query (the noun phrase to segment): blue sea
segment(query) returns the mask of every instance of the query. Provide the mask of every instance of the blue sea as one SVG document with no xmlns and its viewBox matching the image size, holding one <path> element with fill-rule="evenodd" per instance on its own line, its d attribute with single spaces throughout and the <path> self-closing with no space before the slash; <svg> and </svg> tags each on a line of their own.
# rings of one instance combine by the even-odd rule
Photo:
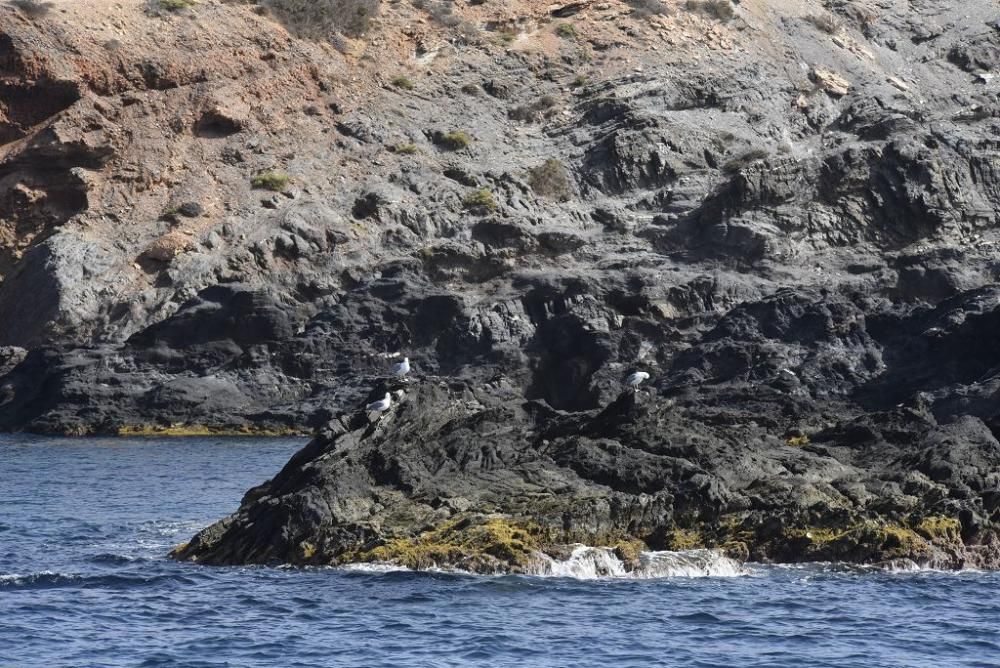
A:
<svg viewBox="0 0 1000 668">
<path fill-rule="evenodd" d="M 208 666 L 467 667 L 618 667 L 679 666 L 759 668 L 849 667 L 873 668 L 977 666 L 1000 667 L 1000 576 L 994 573 L 882 572 L 823 566 L 800 568 L 751 566 L 744 569 L 666 569 L 660 577 L 582 577 L 492 577 L 399 571 L 267 568 L 215 568 L 170 562 L 165 553 L 202 527 L 235 509 L 244 491 L 273 474 L 304 441 L 285 439 L 57 439 L 10 436 L 0 438 L 0 667 Z"/>
</svg>

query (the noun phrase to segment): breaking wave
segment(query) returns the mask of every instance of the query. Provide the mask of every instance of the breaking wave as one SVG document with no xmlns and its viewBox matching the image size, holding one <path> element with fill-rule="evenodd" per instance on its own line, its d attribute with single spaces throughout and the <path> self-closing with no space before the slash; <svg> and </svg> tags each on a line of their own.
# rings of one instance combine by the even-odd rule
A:
<svg viewBox="0 0 1000 668">
<path fill-rule="evenodd" d="M 643 579 L 678 577 L 733 577 L 751 574 L 749 570 L 741 563 L 726 556 L 719 550 L 704 549 L 674 552 L 662 551 L 641 553 L 638 566 L 630 570 L 627 564 L 617 557 L 612 548 L 577 545 L 567 559 L 559 560 L 541 554 L 541 566 L 538 575 L 582 579 L 618 578 Z"/>
<path fill-rule="evenodd" d="M 527 576 L 571 578 L 583 580 L 608 579 L 652 579 L 676 577 L 734 577 L 752 574 L 750 570 L 742 564 L 724 555 L 721 551 L 706 549 L 672 552 L 646 552 L 641 554 L 638 565 L 633 568 L 617 557 L 612 548 L 589 546 L 580 544 L 575 546 L 567 559 L 557 559 L 542 553 L 538 553 L 536 567 Z M 381 573 L 408 572 L 412 570 L 403 566 L 384 562 L 344 564 L 336 569 L 345 571 L 377 574 Z M 455 568 L 429 568 L 427 572 L 474 575 L 470 572 Z"/>
<path fill-rule="evenodd" d="M 848 574 L 861 575 L 878 574 L 899 575 L 928 574 L 947 575 L 980 574 L 989 572 L 975 567 L 967 567 L 960 569 L 941 567 L 935 564 L 919 563 L 909 559 L 896 559 L 888 561 L 868 564 L 859 564 L 844 562 L 820 562 L 780 563 L 768 564 L 766 568 L 771 569 L 821 574 Z"/>
<path fill-rule="evenodd" d="M 412 570 L 403 566 L 384 562 L 371 562 L 369 563 L 350 563 L 338 566 L 336 570 L 352 572 L 371 573 L 377 573 L 408 572 Z"/>
<path fill-rule="evenodd" d="M 139 587 L 154 587 L 166 584 L 189 584 L 195 581 L 194 577 L 176 573 L 146 574 L 138 573 L 134 574 L 124 573 L 94 574 L 64 573 L 45 570 L 32 573 L 18 573 L 0 574 L 0 590 L 71 589 L 112 589 L 127 590 Z"/>
</svg>

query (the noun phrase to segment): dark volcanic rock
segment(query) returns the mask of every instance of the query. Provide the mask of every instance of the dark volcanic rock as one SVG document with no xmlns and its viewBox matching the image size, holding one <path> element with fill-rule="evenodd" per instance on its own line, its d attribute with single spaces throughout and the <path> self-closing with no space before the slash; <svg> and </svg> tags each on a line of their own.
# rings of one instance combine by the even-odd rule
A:
<svg viewBox="0 0 1000 668">
<path fill-rule="evenodd" d="M 501 381 L 473 386 L 430 380 L 404 385 L 397 405 L 378 422 L 350 414 L 332 423 L 271 481 L 249 492 L 237 514 L 209 528 L 176 551 L 176 557 L 212 564 L 249 563 L 334 564 L 362 560 L 388 560 L 412 567 L 447 566 L 486 572 L 539 569 L 542 551 L 557 554 L 569 543 L 672 549 L 715 546 L 741 558 L 878 562 L 907 559 L 941 568 L 1000 567 L 1000 541 L 992 528 L 1000 466 L 1000 445 L 983 422 L 971 417 L 943 426 L 921 409 L 902 408 L 829 426 L 801 442 L 775 435 L 788 430 L 803 402 L 777 392 L 761 390 L 754 396 L 726 397 L 725 407 L 706 412 L 704 396 L 684 394 L 670 401 L 655 392 L 625 393 L 604 410 L 571 414 L 556 412 L 541 402 L 518 402 Z"/>
<path fill-rule="evenodd" d="M 555 35 L 547 2 L 454 3 L 452 25 L 433 20 L 415 3 L 382 3 L 362 58 L 295 37 L 245 3 L 205 3 L 173 16 L 145 14 L 138 6 L 79 0 L 35 23 L 0 5 L 0 85 L 8 89 L 0 120 L 0 429 L 73 433 L 321 431 L 275 480 L 251 492 L 236 516 L 202 534 L 179 555 L 212 563 L 396 559 L 417 566 L 441 563 L 481 570 L 534 568 L 535 551 L 561 552 L 570 541 L 611 544 L 633 559 L 637 549 L 719 546 L 740 557 L 779 559 L 915 560 L 948 567 L 997 565 L 997 431 L 1000 427 L 1000 262 L 996 7 L 992 0 L 925 3 L 742 2 L 720 15 L 668 0 L 654 17 L 624 2 L 577 3 L 572 41 Z M 356 413 L 365 402 L 397 389 L 406 393 L 378 424 Z M 77 25 L 120 26 L 113 54 Z M 413 362 L 412 382 L 386 385 L 389 366 L 401 354 Z M 621 395 L 623 377 L 636 368 L 652 375 L 641 393 Z"/>
</svg>

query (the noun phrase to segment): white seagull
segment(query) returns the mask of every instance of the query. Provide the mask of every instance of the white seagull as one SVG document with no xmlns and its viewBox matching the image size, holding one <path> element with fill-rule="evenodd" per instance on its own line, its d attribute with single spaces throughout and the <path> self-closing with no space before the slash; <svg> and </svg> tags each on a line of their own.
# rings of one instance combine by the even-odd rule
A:
<svg viewBox="0 0 1000 668">
<path fill-rule="evenodd" d="M 411 368 L 408 357 L 404 357 L 402 361 L 392 365 L 391 370 L 392 374 L 398 377 L 402 377 L 408 374 L 411 370 Z"/>
<path fill-rule="evenodd" d="M 368 404 L 366 408 L 367 412 L 383 413 L 388 410 L 392 403 L 390 393 L 387 392 L 383 399 Z"/>
<path fill-rule="evenodd" d="M 651 376 L 647 373 L 642 371 L 635 371 L 626 378 L 625 383 L 627 386 L 635 390 L 646 380 Z"/>
</svg>

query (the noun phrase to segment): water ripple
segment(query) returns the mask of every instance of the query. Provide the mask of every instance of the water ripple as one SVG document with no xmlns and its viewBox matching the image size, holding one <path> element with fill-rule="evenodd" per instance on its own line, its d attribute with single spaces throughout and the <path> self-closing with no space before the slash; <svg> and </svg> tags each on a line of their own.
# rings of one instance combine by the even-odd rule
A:
<svg viewBox="0 0 1000 668">
<path fill-rule="evenodd" d="M 546 576 L 477 577 L 451 573 L 421 573 L 373 568 L 337 569 L 206 568 L 165 560 L 164 552 L 212 519 L 233 511 L 245 490 L 269 477 L 302 442 L 187 441 L 150 442 L 62 441 L 0 439 L 0 480 L 5 512 L 0 528 L 0 666 L 184 667 L 335 666 L 459 668 L 509 666 L 534 668 L 679 666 L 929 668 L 1000 667 L 1000 575 L 989 573 L 884 572 L 829 564 L 794 567 L 757 566 L 721 577 L 711 568 L 732 568 L 714 555 L 650 557 L 645 579 L 624 579 L 606 550 L 581 547 L 574 562 Z M 32 482 L 38 470 L 45 470 L 45 481 Z"/>
</svg>

